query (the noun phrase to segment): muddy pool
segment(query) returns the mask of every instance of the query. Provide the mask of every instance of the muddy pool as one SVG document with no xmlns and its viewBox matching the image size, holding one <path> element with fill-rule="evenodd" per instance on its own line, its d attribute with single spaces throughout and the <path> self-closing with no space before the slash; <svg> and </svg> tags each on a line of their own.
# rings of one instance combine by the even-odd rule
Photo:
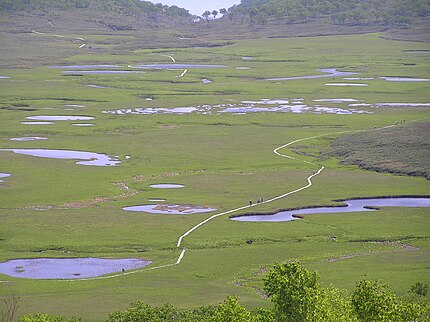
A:
<svg viewBox="0 0 430 322">
<path fill-rule="evenodd" d="M 321 207 L 307 208 L 295 210 L 283 211 L 270 215 L 254 215 L 235 217 L 230 218 L 231 220 L 247 222 L 281 222 L 301 219 L 297 216 L 314 214 L 333 213 L 343 213 L 356 212 L 373 211 L 377 210 L 368 207 L 430 207 L 430 198 L 375 198 L 373 199 L 363 199 L 343 200 L 342 202 L 346 204 L 346 206 L 327 207 Z"/>
<path fill-rule="evenodd" d="M 154 205 L 142 205 L 136 206 L 124 207 L 123 210 L 127 211 L 140 212 L 144 212 L 154 214 L 174 214 L 172 215 L 188 214 L 205 213 L 215 211 L 216 209 L 203 206 L 195 205 L 188 205 L 166 204 L 156 204 Z"/>
<path fill-rule="evenodd" d="M 68 259 L 54 258 L 38 258 L 36 259 L 18 259 L 0 263 L 0 274 L 4 274 L 13 277 L 35 279 L 76 279 L 96 277 L 108 274 L 145 267 L 153 262 L 133 258 L 129 259 L 112 259 L 90 258 L 72 258 Z"/>
</svg>

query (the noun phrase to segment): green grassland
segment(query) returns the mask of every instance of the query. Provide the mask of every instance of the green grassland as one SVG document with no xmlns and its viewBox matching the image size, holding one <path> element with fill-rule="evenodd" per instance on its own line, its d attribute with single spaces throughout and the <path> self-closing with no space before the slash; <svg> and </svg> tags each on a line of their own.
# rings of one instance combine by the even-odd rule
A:
<svg viewBox="0 0 430 322">
<path fill-rule="evenodd" d="M 87 37 L 103 48 L 96 51 L 76 50 L 77 45 L 66 39 L 53 39 L 46 35 L 24 34 L 31 39 L 48 42 L 43 67 L 0 69 L 0 75 L 11 77 L 0 81 L 0 148 L 38 148 L 79 150 L 118 156 L 122 163 L 115 167 L 96 167 L 77 165 L 74 160 L 57 160 L 0 152 L 0 172 L 12 173 L 0 185 L 0 261 L 18 258 L 65 257 L 141 258 L 155 261 L 149 267 L 175 263 L 181 250 L 175 246 L 179 236 L 213 214 L 243 206 L 261 196 L 266 200 L 307 185 L 306 178 L 322 165 L 327 168 L 313 179 L 313 187 L 282 199 L 235 213 L 271 213 L 282 209 L 339 204 L 338 199 L 379 196 L 429 196 L 429 181 L 423 178 L 366 171 L 325 154 L 333 140 L 347 133 L 363 133 L 404 120 L 407 125 L 428 121 L 428 107 L 376 107 L 376 103 L 429 103 L 430 82 L 390 82 L 377 78 L 383 76 L 430 78 L 428 53 L 412 53 L 407 50 L 430 50 L 428 43 L 386 40 L 379 34 L 232 41 L 230 45 L 217 47 L 150 49 L 146 45 L 134 50 L 118 49 L 119 41 L 131 45 L 131 39 L 121 39 L 118 34 L 97 34 Z M 351 290 L 363 276 L 382 280 L 402 295 L 416 281 L 429 283 L 430 219 L 426 208 L 385 208 L 376 212 L 341 214 L 309 215 L 299 221 L 280 223 L 249 223 L 230 221 L 227 216 L 219 217 L 198 229 L 184 239 L 182 246 L 189 249 L 180 265 L 154 270 L 145 270 L 121 277 L 88 281 L 65 281 L 21 279 L 0 275 L 0 296 L 16 295 L 20 297 L 19 315 L 38 312 L 80 316 L 86 321 L 101 321 L 114 309 L 122 309 L 137 299 L 156 306 L 169 302 L 184 308 L 218 303 L 234 293 L 246 307 L 269 306 L 269 302 L 260 296 L 261 279 L 268 266 L 277 261 L 300 260 L 309 268 L 320 271 L 325 284 Z M 224 113 L 171 115 L 115 115 L 101 113 L 119 109 L 180 107 L 237 103 L 265 98 L 298 99 L 311 106 L 319 99 L 355 99 L 373 106 L 363 107 L 373 114 L 353 115 L 274 113 L 252 113 L 241 115 Z M 142 74 L 65 76 L 48 65 L 93 64 L 120 64 L 122 69 L 135 70 L 127 65 L 150 63 L 171 63 L 171 58 L 162 55 L 171 55 L 179 63 L 223 64 L 225 69 L 191 69 L 180 79 L 181 70 L 146 70 Z M 189 215 L 161 215 L 123 211 L 122 207 L 149 203 L 148 198 L 164 198 L 167 203 L 204 205 L 218 209 L 214 213 Z M 286 81 L 265 81 L 266 78 L 317 75 L 320 67 L 360 73 L 356 77 L 373 77 L 368 87 L 344 87 L 324 86 L 331 82 L 350 82 L 340 77 Z M 26 117 L 38 115 L 83 115 L 95 117 L 93 127 L 74 127 L 71 121 L 58 121 L 51 125 L 22 125 Z M 302 160 L 285 159 L 273 154 L 274 149 L 294 140 L 315 137 L 279 151 Z M 187 188 L 161 190 L 148 187 L 154 183 L 183 183 Z M 8 139 L 22 136 L 44 136 L 48 141 L 15 142 Z M 348 108 L 347 103 L 321 103 L 325 106 Z M 85 105 L 72 111 L 63 110 L 67 104 Z M 253 56 L 253 61 L 243 61 L 241 56 Z M 408 153 L 408 146 L 403 144 L 401 153 Z M 64 51 L 52 52 L 55 47 L 64 47 Z M 210 79 L 213 83 L 203 84 L 202 78 Z M 99 85 L 107 88 L 93 88 L 85 85 Z M 251 67 L 244 71 L 235 67 Z"/>
</svg>

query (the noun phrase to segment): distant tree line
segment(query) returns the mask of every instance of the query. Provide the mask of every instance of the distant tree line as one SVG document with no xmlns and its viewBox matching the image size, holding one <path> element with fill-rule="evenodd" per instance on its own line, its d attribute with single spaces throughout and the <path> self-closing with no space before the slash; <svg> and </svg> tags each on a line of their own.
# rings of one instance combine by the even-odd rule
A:
<svg viewBox="0 0 430 322">
<path fill-rule="evenodd" d="M 86 9 L 99 12 L 125 13 L 128 14 L 133 13 L 137 15 L 142 14 L 152 14 L 156 13 L 165 15 L 171 17 L 177 17 L 190 18 L 191 16 L 186 9 L 175 6 L 170 6 L 159 4 L 154 4 L 150 2 L 137 0 L 54 0 L 0 0 L 0 12 L 33 11 L 66 10 Z"/>
<path fill-rule="evenodd" d="M 359 282 L 351 296 L 346 291 L 331 287 L 323 288 L 319 280 L 319 275 L 306 269 L 300 264 L 296 262 L 291 263 L 275 264 L 264 279 L 264 291 L 273 304 L 273 309 L 259 308 L 250 311 L 240 305 L 236 297 L 229 297 L 222 304 L 205 306 L 192 309 L 181 309 L 169 304 L 158 307 L 153 307 L 142 302 L 134 302 L 129 309 L 115 311 L 109 315 L 106 322 L 139 322 L 144 321 L 167 322 L 190 322 L 194 321 L 207 322 L 298 322 L 315 321 L 334 322 L 340 321 L 344 322 L 429 321 L 428 286 L 419 282 L 413 285 L 407 296 L 399 297 L 386 286 L 377 281 L 363 280 Z M 78 322 L 79 318 L 66 318 L 59 316 L 52 316 L 45 314 L 21 317 L 20 322 Z"/>
<path fill-rule="evenodd" d="M 322 19 L 336 25 L 381 24 L 410 24 L 415 18 L 430 16 L 430 0 L 242 0 L 240 5 L 233 6 L 227 10 L 223 14 L 227 21 L 234 23 L 264 24 L 272 22 L 281 23 L 290 23 L 305 22 L 317 19 Z M 215 18 L 218 13 L 207 11 L 203 15 L 207 21 L 212 14 Z"/>
</svg>

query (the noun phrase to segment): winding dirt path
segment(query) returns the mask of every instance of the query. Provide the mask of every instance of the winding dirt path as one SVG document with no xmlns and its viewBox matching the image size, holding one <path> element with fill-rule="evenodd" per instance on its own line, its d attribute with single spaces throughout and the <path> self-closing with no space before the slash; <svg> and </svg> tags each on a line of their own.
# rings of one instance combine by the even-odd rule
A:
<svg viewBox="0 0 430 322">
<path fill-rule="evenodd" d="M 86 41 L 83 38 L 79 37 L 67 36 L 56 34 L 52 34 L 40 32 L 36 30 L 31 30 L 32 33 L 39 35 L 43 35 L 48 36 L 65 39 L 69 39 L 78 40 L 82 42 Z M 80 49 L 84 47 L 85 47 L 86 44 L 84 43 L 79 46 Z"/>
</svg>

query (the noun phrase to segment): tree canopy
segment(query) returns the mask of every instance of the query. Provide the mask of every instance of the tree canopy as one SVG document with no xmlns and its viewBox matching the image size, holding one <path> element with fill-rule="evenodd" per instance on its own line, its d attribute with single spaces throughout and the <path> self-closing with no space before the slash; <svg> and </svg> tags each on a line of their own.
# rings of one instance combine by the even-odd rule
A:
<svg viewBox="0 0 430 322">
<path fill-rule="evenodd" d="M 268 21 L 284 21 L 287 23 L 292 23 L 306 21 L 316 19 L 329 19 L 334 24 L 368 24 L 372 23 L 385 24 L 404 24 L 412 22 L 416 18 L 430 16 L 430 2 L 427 0 L 319 0 L 242 0 L 241 4 L 232 8 L 231 14 L 241 21 L 247 20 L 251 23 L 265 23 Z"/>
<path fill-rule="evenodd" d="M 385 285 L 378 281 L 364 280 L 359 282 L 351 296 L 346 291 L 331 287 L 325 289 L 319 281 L 319 275 L 315 272 L 311 272 L 297 262 L 275 264 L 264 279 L 264 290 L 273 304 L 273 309 L 257 308 L 251 311 L 240 305 L 236 297 L 228 297 L 223 303 L 190 309 L 182 309 L 169 304 L 158 307 L 153 307 L 142 302 L 132 303 L 130 308 L 113 312 L 107 317 L 107 322 L 139 322 L 143 321 L 164 322 L 190 322 L 194 321 L 211 322 L 294 322 L 316 321 L 335 322 L 339 321 L 348 322 L 428 321 L 430 317 L 429 301 L 426 297 L 428 286 L 419 282 L 413 285 L 410 292 L 405 297 L 399 297 Z M 38 314 L 30 316 L 24 316 L 18 321 L 25 322 L 78 322 L 79 318 L 67 318 L 60 316 L 52 316 L 45 314 Z"/>
</svg>

